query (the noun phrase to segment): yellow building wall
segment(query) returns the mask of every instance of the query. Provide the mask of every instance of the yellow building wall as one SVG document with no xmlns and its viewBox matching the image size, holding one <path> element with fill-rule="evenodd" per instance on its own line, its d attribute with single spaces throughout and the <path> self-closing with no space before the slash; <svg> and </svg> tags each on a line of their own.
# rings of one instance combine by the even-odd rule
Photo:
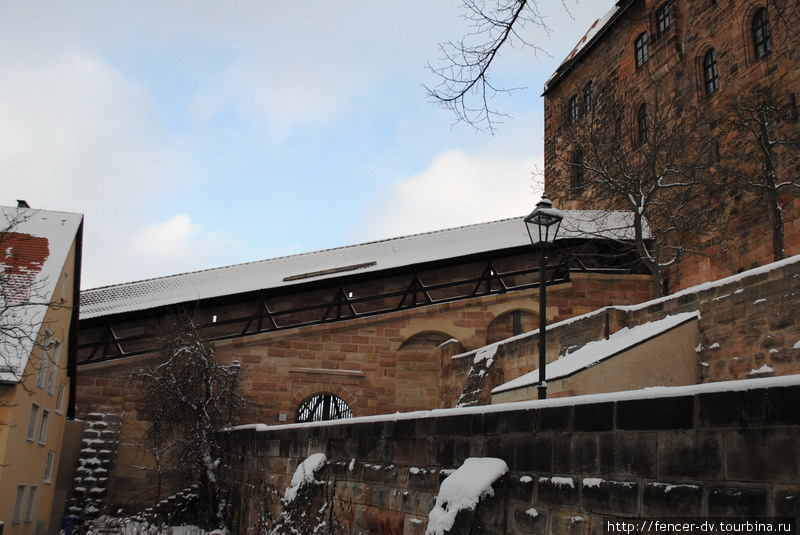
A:
<svg viewBox="0 0 800 535">
<path fill-rule="evenodd" d="M 75 274 L 76 245 L 74 240 L 53 296 L 54 303 L 64 299 L 63 305 L 48 310 L 38 335 L 38 343 L 32 352 L 20 384 L 0 387 L 0 490 L 0 519 L 4 524 L 3 535 L 31 535 L 57 533 L 61 525 L 50 525 L 56 479 L 69 399 L 69 379 L 67 375 L 68 347 L 73 301 L 72 285 Z M 48 388 L 55 350 L 50 350 L 43 387 L 37 386 L 37 375 L 42 359 L 42 347 L 46 330 L 50 332 L 52 341 L 60 343 L 60 357 L 52 391 Z M 19 484 L 25 486 L 19 520 L 16 524 L 13 518 Z M 27 438 L 32 408 L 38 404 L 33 440 Z M 45 470 L 49 452 L 54 452 L 49 480 L 45 480 Z M 40 436 L 44 411 L 49 411 L 46 436 Z M 32 486 L 37 488 L 29 520 L 27 515 Z"/>
<path fill-rule="evenodd" d="M 691 321 L 680 326 L 565 378 L 558 378 L 548 381 L 548 397 L 559 397 L 605 393 L 618 391 L 633 390 L 654 386 L 680 386 L 700 383 L 700 365 L 696 348 L 700 341 L 698 321 Z M 492 394 L 492 404 L 538 399 L 537 385 Z"/>
</svg>

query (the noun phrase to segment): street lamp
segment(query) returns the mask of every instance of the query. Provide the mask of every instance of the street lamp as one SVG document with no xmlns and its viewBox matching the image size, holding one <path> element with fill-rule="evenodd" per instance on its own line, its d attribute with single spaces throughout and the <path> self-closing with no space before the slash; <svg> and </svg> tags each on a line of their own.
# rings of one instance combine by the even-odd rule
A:
<svg viewBox="0 0 800 535">
<path fill-rule="evenodd" d="M 540 296 L 539 327 L 539 376 L 538 399 L 546 399 L 547 388 L 546 379 L 546 272 L 548 259 L 546 255 L 548 245 L 555 241 L 563 216 L 562 212 L 553 208 L 552 203 L 547 196 L 543 194 L 541 199 L 532 213 L 524 219 L 532 244 L 539 246 Z"/>
</svg>

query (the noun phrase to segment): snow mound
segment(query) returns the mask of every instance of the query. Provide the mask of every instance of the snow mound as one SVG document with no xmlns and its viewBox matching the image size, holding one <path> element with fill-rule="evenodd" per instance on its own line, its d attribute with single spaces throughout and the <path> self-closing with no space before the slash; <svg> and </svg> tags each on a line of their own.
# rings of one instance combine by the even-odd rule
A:
<svg viewBox="0 0 800 535">
<path fill-rule="evenodd" d="M 311 455 L 298 466 L 294 473 L 291 481 L 291 485 L 287 487 L 284 499 L 287 505 L 295 499 L 300 488 L 305 485 L 318 482 L 314 476 L 315 472 L 319 470 L 324 465 L 327 459 L 324 453 L 316 453 Z"/>
<path fill-rule="evenodd" d="M 495 495 L 491 484 L 508 471 L 508 467 L 504 460 L 494 458 L 467 458 L 462 465 L 442 482 L 435 504 L 429 515 L 429 522 L 425 535 L 444 535 L 453 525 L 459 511 L 468 509 L 473 510 L 482 497 Z"/>
</svg>

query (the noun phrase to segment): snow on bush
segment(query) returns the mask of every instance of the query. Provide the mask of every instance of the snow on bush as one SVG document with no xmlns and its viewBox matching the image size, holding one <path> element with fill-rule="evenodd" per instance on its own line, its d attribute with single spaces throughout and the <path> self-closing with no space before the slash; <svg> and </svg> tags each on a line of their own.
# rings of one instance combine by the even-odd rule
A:
<svg viewBox="0 0 800 535">
<path fill-rule="evenodd" d="M 491 484 L 508 471 L 508 467 L 504 460 L 494 458 L 467 458 L 459 468 L 442 481 L 434 507 L 429 514 L 429 522 L 425 535 L 442 535 L 452 527 L 459 511 L 468 509 L 473 510 L 482 497 L 495 495 Z"/>
<path fill-rule="evenodd" d="M 316 453 L 311 455 L 298 466 L 293 475 L 290 486 L 286 490 L 284 500 L 287 505 L 293 501 L 301 487 L 308 484 L 317 482 L 313 474 L 324 465 L 327 459 L 324 453 Z"/>
</svg>

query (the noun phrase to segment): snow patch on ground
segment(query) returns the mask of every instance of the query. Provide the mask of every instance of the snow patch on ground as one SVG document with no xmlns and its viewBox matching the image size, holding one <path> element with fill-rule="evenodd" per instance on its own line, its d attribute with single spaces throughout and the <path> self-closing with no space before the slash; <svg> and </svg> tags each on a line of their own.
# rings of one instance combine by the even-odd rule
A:
<svg viewBox="0 0 800 535">
<path fill-rule="evenodd" d="M 425 535 L 444 535 L 452 526 L 459 511 L 469 509 L 473 510 L 482 497 L 495 495 L 491 484 L 508 471 L 508 467 L 504 460 L 494 458 L 467 458 L 459 468 L 442 481 L 435 504 L 429 515 L 429 523 Z"/>
<path fill-rule="evenodd" d="M 291 503 L 296 497 L 299 490 L 303 485 L 317 482 L 313 474 L 320 469 L 327 461 L 327 457 L 322 453 L 316 453 L 311 455 L 299 465 L 295 471 L 291 481 L 291 485 L 287 489 L 284 497 L 286 504 Z"/>
<path fill-rule="evenodd" d="M 750 375 L 758 375 L 762 374 L 771 373 L 774 371 L 771 367 L 765 364 L 758 369 L 753 369 L 747 374 Z"/>
<path fill-rule="evenodd" d="M 583 486 L 586 487 L 599 487 L 601 483 L 603 483 L 604 480 L 600 478 L 584 478 L 583 481 Z"/>
</svg>

